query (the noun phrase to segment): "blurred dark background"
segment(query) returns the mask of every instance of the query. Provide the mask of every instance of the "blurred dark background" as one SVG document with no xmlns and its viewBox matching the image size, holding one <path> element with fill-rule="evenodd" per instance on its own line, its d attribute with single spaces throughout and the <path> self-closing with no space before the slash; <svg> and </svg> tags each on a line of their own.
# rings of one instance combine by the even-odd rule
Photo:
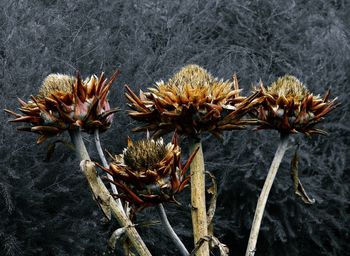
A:
<svg viewBox="0 0 350 256">
<path fill-rule="evenodd" d="M 48 1 L 32 0 L 10 1 L 0 0 L 0 108 L 17 109 L 17 97 L 28 100 L 31 94 L 36 94 L 43 79 L 51 72 L 74 74 L 77 69 L 85 76 L 103 71 L 109 76 L 118 67 L 122 72 L 112 88 L 110 98 L 112 105 L 126 110 L 123 85 L 127 83 L 135 90 L 151 86 L 155 81 L 168 78 L 183 65 L 191 63 L 202 65 L 218 78 L 230 79 L 233 73 L 237 73 L 244 94 L 248 94 L 252 86 L 261 79 L 267 86 L 278 77 L 287 73 L 297 76 L 316 94 L 323 94 L 329 87 L 332 91 L 332 97 L 338 96 L 343 105 L 328 116 L 319 127 L 329 131 L 329 136 L 306 137 L 295 135 L 291 145 L 300 142 L 300 177 L 309 195 L 317 199 L 314 205 L 306 205 L 294 195 L 289 173 L 293 147 L 288 151 L 271 192 L 258 243 L 257 255 L 349 255 L 350 191 L 349 165 L 350 123 L 349 107 L 350 85 L 350 1 L 344 0 L 247 1 L 233 0 L 201 1 L 197 0 L 175 1 L 130 0 L 126 1 Z M 73 151 L 59 144 L 50 161 L 46 159 L 47 144 L 36 146 L 34 134 L 17 132 L 14 126 L 8 124 L 9 116 L 0 111 L 0 255 L 112 255 L 107 246 L 108 237 L 118 227 L 116 223 L 105 223 L 79 170 Z M 204 136 L 204 147 L 207 169 L 217 176 L 219 187 L 218 209 L 215 218 L 215 235 L 229 247 L 232 255 L 244 255 L 256 202 L 279 139 L 276 131 L 238 131 L 225 133 L 223 143 L 208 135 Z M 141 137 L 128 131 L 137 125 L 122 111 L 115 116 L 113 127 L 101 136 L 104 147 L 119 154 L 125 146 L 127 136 Z M 178 198 L 182 206 L 166 205 L 169 218 L 189 249 L 192 245 L 188 189 Z M 159 224 L 139 229 L 153 255 L 179 255 Z M 138 222 L 159 219 L 154 209 L 147 209 L 138 216 Z M 98 160 L 90 137 L 86 136 L 86 142 L 95 160 Z"/>
</svg>

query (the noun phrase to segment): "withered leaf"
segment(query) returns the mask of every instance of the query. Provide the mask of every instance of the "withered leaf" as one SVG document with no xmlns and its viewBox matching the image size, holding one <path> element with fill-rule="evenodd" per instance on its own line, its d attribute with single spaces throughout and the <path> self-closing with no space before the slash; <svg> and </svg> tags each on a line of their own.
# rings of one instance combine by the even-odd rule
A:
<svg viewBox="0 0 350 256">
<path fill-rule="evenodd" d="M 294 190 L 296 195 L 297 195 L 302 199 L 305 204 L 313 204 L 315 203 L 315 199 L 309 197 L 306 192 L 298 176 L 298 164 L 299 160 L 298 153 L 298 148 L 297 148 L 291 162 L 291 176 L 293 183 Z"/>
<path fill-rule="evenodd" d="M 206 174 L 210 176 L 212 183 L 212 184 L 207 190 L 208 193 L 212 195 L 210 201 L 209 207 L 207 213 L 207 218 L 208 228 L 212 223 L 212 221 L 216 210 L 217 196 L 217 185 L 215 176 L 211 173 L 207 171 Z"/>
<path fill-rule="evenodd" d="M 193 251 L 191 252 L 190 256 L 194 256 L 196 253 L 205 242 L 207 242 L 209 243 L 211 247 L 216 247 L 218 248 L 220 252 L 220 256 L 228 256 L 229 254 L 229 249 L 226 245 L 222 243 L 214 236 L 208 236 L 210 235 L 202 237 L 197 243 Z"/>
<path fill-rule="evenodd" d="M 74 145 L 71 143 L 67 141 L 63 140 L 56 140 L 48 144 L 47 150 L 46 157 L 44 161 L 47 162 L 49 162 L 51 159 L 55 150 L 56 146 L 57 143 L 61 143 L 67 147 L 68 148 L 74 151 Z"/>
</svg>

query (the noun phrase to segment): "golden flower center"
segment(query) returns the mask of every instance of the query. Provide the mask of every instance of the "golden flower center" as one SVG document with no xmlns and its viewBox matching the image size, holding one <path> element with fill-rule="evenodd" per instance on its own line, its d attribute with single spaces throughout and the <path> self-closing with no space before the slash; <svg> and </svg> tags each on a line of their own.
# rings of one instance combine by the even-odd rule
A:
<svg viewBox="0 0 350 256">
<path fill-rule="evenodd" d="M 163 160 L 167 152 L 166 146 L 164 145 L 162 141 L 158 140 L 158 141 L 151 140 L 145 139 L 147 140 L 142 140 L 135 142 L 126 149 L 123 154 L 124 158 L 124 163 L 133 170 L 148 169 L 152 167 Z"/>
<path fill-rule="evenodd" d="M 173 87 L 177 87 L 181 90 L 182 89 L 187 85 L 191 85 L 192 88 L 201 88 L 206 87 L 211 83 L 215 80 L 214 79 L 211 74 L 210 74 L 203 68 L 197 65 L 191 64 L 193 65 L 188 65 L 184 67 L 169 80 L 167 84 Z"/>
<path fill-rule="evenodd" d="M 41 97 L 48 97 L 53 94 L 56 93 L 72 93 L 72 87 L 76 80 L 76 78 L 75 77 L 61 74 L 49 74 L 45 79 L 40 89 L 39 88 L 39 92 L 38 96 Z"/>
<path fill-rule="evenodd" d="M 180 95 L 185 96 L 191 101 L 196 98 L 197 99 L 203 99 L 208 98 L 209 100 L 213 99 L 224 98 L 231 90 L 231 83 L 227 81 L 225 82 L 214 77 L 208 72 L 203 68 L 197 65 L 192 64 L 184 67 L 177 73 L 165 83 L 163 82 L 158 83 L 158 96 L 167 98 L 168 96 L 171 98 L 177 97 Z"/>
<path fill-rule="evenodd" d="M 286 76 L 281 77 L 276 81 L 268 88 L 268 92 L 272 94 L 275 94 L 279 96 L 283 96 L 287 98 L 293 98 L 299 100 L 301 100 L 310 94 L 309 90 L 299 81 L 296 77 L 288 75 L 284 75 Z"/>
</svg>

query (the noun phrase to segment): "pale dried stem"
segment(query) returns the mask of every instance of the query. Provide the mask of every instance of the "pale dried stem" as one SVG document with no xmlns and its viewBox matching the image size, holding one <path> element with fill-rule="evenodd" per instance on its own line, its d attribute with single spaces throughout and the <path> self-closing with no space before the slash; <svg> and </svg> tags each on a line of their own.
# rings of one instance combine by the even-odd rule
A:
<svg viewBox="0 0 350 256">
<path fill-rule="evenodd" d="M 205 173 L 204 160 L 201 140 L 196 140 L 194 139 L 190 141 L 190 153 L 199 148 L 192 162 L 190 167 L 191 181 L 191 194 L 192 214 L 192 218 L 194 241 L 194 245 L 203 237 L 208 236 L 207 216 L 206 209 L 205 186 Z M 195 254 L 197 256 L 209 256 L 209 246 L 206 241 Z"/>
<path fill-rule="evenodd" d="M 97 128 L 94 133 L 94 137 L 95 143 L 100 159 L 101 160 L 103 165 L 105 168 L 109 168 L 109 166 L 102 149 L 99 136 L 99 131 Z M 118 191 L 115 185 L 111 183 L 110 184 L 111 188 L 114 195 L 118 195 Z M 116 201 L 120 208 L 121 208 L 124 212 L 123 207 L 121 200 L 118 198 Z M 108 179 L 114 181 L 113 176 L 108 173 L 107 174 Z"/>
<path fill-rule="evenodd" d="M 171 225 L 168 220 L 165 210 L 162 204 L 160 204 L 157 206 L 157 210 L 164 228 L 165 228 L 168 234 L 179 250 L 182 256 L 188 256 L 190 255 L 188 251 L 182 242 L 173 229 Z"/>
<path fill-rule="evenodd" d="M 282 136 L 272 162 L 261 193 L 259 197 L 251 230 L 250 234 L 247 248 L 245 256 L 254 256 L 256 249 L 256 245 L 258 238 L 260 228 L 262 219 L 269 194 L 276 175 L 281 162 L 286 151 L 288 146 L 288 136 Z"/>
<path fill-rule="evenodd" d="M 87 180 L 94 197 L 94 198 L 101 208 L 107 218 L 111 219 L 111 213 L 114 215 L 118 222 L 121 227 L 127 227 L 126 231 L 126 235 L 127 235 L 138 254 L 142 256 L 151 256 L 151 254 L 140 236 L 135 228 L 133 224 L 118 205 L 100 178 L 97 174 L 96 169 L 93 162 L 90 161 L 90 158 L 83 141 L 80 130 L 76 129 L 77 130 L 71 130 L 70 133 L 72 141 L 75 146 L 76 152 L 81 162 L 80 166 L 83 173 Z"/>
</svg>

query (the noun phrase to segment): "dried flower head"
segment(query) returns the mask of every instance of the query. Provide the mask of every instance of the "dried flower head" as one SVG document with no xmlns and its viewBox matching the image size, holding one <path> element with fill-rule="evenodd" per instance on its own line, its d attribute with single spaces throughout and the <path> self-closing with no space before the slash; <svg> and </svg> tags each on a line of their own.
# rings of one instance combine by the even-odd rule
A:
<svg viewBox="0 0 350 256">
<path fill-rule="evenodd" d="M 319 129 L 315 128 L 315 125 L 321 121 L 324 117 L 327 114 L 339 105 L 336 98 L 332 100 L 329 100 L 330 91 L 327 92 L 323 98 L 313 95 L 295 76 L 285 75 L 273 83 L 270 87 L 266 88 L 261 84 L 260 89 L 261 96 L 255 100 L 261 103 L 255 112 L 255 116 L 259 119 L 261 124 L 257 129 L 275 129 L 284 134 L 300 132 L 307 135 L 318 134 L 325 134 L 325 132 Z"/>
<path fill-rule="evenodd" d="M 244 128 L 245 124 L 249 123 L 249 120 L 241 120 L 242 116 L 250 109 L 252 100 L 259 94 L 256 93 L 248 98 L 243 97 L 239 95 L 240 90 L 236 76 L 233 77 L 233 82 L 219 80 L 215 78 L 203 68 L 197 65 L 187 65 L 165 83 L 164 81 L 157 82 L 155 87 L 148 88 L 148 92 L 140 92 L 140 96 L 135 95 L 130 88 L 126 86 L 127 92 L 126 96 L 130 102 L 129 106 L 132 110 L 128 112 L 131 117 L 146 124 L 145 126 L 134 129 L 134 131 L 142 131 L 149 130 L 155 132 L 154 136 L 158 137 L 175 130 L 180 134 L 185 134 L 189 136 L 196 136 L 202 132 L 207 131 L 219 137 L 223 130 L 239 129 Z"/>
<path fill-rule="evenodd" d="M 37 143 L 39 144 L 45 141 L 48 137 L 56 135 L 66 130 L 73 129 L 80 126 L 84 132 L 92 133 L 96 128 L 102 132 L 109 128 L 112 122 L 113 114 L 118 109 L 111 109 L 107 97 L 110 88 L 118 73 L 117 71 L 108 82 L 103 73 L 98 77 L 94 75 L 84 81 L 83 82 L 78 74 L 76 77 L 59 74 L 50 74 L 44 81 L 37 96 L 32 96 L 28 103 L 19 98 L 21 115 L 5 108 L 5 111 L 17 117 L 9 122 L 14 123 L 22 122 L 30 125 L 18 126 L 19 130 L 34 132 L 40 134 Z"/>
<path fill-rule="evenodd" d="M 180 161 L 181 152 L 177 140 L 176 135 L 174 135 L 172 142 L 165 145 L 162 139 L 154 140 L 148 139 L 132 142 L 129 138 L 128 147 L 124 149 L 123 153 L 114 157 L 108 169 L 96 163 L 99 167 L 113 176 L 114 181 L 109 181 L 114 183 L 119 189 L 120 194 L 118 196 L 125 200 L 130 202 L 136 209 L 140 209 L 156 205 L 165 202 L 176 202 L 174 196 L 185 188 L 189 181 L 189 177 L 186 177 L 186 172 L 197 150 L 195 150 L 183 166 Z"/>
</svg>

